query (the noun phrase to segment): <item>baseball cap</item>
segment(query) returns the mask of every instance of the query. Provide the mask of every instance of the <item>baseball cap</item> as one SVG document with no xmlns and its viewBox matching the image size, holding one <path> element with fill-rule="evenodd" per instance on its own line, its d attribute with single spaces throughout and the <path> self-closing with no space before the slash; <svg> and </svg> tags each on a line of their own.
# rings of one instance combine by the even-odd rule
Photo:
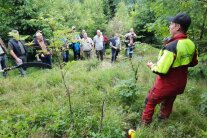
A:
<svg viewBox="0 0 207 138">
<path fill-rule="evenodd" d="M 8 33 L 8 36 L 14 36 L 20 33 L 16 30 L 12 30 L 12 31 Z"/>
<path fill-rule="evenodd" d="M 168 17 L 168 21 L 175 23 L 180 24 L 181 28 L 182 26 L 183 31 L 187 32 L 188 29 L 191 23 L 191 19 L 189 15 L 185 13 L 178 13 L 175 17 L 169 18 Z"/>
</svg>

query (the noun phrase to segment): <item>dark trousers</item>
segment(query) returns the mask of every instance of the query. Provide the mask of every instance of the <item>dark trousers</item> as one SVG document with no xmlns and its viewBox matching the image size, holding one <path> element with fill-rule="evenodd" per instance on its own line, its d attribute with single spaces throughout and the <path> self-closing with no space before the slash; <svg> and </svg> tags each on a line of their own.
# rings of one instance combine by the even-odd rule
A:
<svg viewBox="0 0 207 138">
<path fill-rule="evenodd" d="M 75 49 L 73 49 L 74 59 L 75 60 L 80 60 L 80 51 L 75 51 Z"/>
<path fill-rule="evenodd" d="M 67 50 L 62 53 L 63 60 L 64 62 L 68 62 L 69 60 L 69 50 Z"/>
<path fill-rule="evenodd" d="M 26 68 L 21 68 L 23 67 L 19 68 L 20 75 L 23 76 L 26 74 Z M 27 56 L 26 55 L 23 55 L 18 57 L 19 58 L 22 60 L 22 64 L 23 63 L 27 62 Z M 17 65 L 21 65 L 20 64 L 16 62 Z"/>
<path fill-rule="evenodd" d="M 112 54 L 111 61 L 112 63 L 115 62 L 120 51 L 119 49 L 114 49 L 112 48 L 111 50 Z"/>
<path fill-rule="evenodd" d="M 105 57 L 106 49 L 106 43 L 104 41 L 103 46 L 103 54 Z"/>
<path fill-rule="evenodd" d="M 80 47 L 79 49 L 76 47 L 74 46 L 78 43 L 73 43 L 69 46 L 73 49 L 74 60 L 80 60 L 81 56 L 80 55 Z"/>
<path fill-rule="evenodd" d="M 0 69 L 2 69 L 2 70 L 6 68 L 6 62 L 5 64 L 6 60 L 6 56 L 5 55 L 1 55 L 0 58 Z M 3 72 L 3 76 L 6 77 L 7 76 L 7 72 Z"/>
<path fill-rule="evenodd" d="M 96 52 L 97 58 L 101 60 L 102 62 L 103 60 L 103 50 L 96 50 Z"/>
<path fill-rule="evenodd" d="M 47 64 L 52 65 L 52 58 L 51 54 L 47 54 L 49 55 L 44 55 L 44 57 L 40 57 L 40 58 L 42 62 Z"/>
<path fill-rule="evenodd" d="M 133 51 L 133 47 L 129 47 L 129 57 L 132 58 Z"/>
</svg>

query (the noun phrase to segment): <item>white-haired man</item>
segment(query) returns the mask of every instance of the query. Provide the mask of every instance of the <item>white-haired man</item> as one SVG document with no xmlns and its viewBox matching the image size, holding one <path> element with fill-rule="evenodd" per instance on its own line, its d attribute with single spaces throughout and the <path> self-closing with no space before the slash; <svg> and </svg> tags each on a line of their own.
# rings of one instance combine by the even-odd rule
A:
<svg viewBox="0 0 207 138">
<path fill-rule="evenodd" d="M 103 58 L 103 49 L 104 45 L 103 47 L 104 43 L 104 39 L 102 35 L 100 30 L 97 30 L 97 34 L 96 37 L 95 35 L 93 39 L 96 51 L 97 58 L 101 60 L 102 62 Z"/>
</svg>

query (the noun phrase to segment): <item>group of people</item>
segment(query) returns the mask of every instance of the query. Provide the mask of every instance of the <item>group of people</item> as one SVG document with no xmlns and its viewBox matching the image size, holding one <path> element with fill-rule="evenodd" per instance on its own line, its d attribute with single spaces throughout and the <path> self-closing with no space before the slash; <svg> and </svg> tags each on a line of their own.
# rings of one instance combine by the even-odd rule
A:
<svg viewBox="0 0 207 138">
<path fill-rule="evenodd" d="M 63 60 L 66 62 L 68 62 L 69 57 L 69 53 L 68 49 L 70 48 L 73 50 L 74 60 L 80 60 L 82 55 L 84 59 L 90 59 L 92 56 L 92 51 L 94 50 L 97 57 L 97 59 L 101 60 L 102 61 L 104 57 L 106 48 L 106 44 L 110 44 L 109 45 L 111 49 L 111 61 L 112 63 L 115 62 L 118 55 L 121 49 L 121 42 L 120 37 L 118 33 L 115 33 L 113 37 L 111 38 L 110 39 L 99 30 L 96 31 L 96 35 L 92 38 L 90 38 L 85 30 L 82 30 L 81 34 L 76 33 L 76 28 L 74 25 L 72 28 L 72 40 L 70 40 L 71 42 L 69 43 L 69 40 L 64 40 L 64 42 L 66 42 L 64 47 L 67 47 L 67 51 L 66 49 L 63 53 Z M 131 28 L 129 34 L 128 32 L 125 36 L 125 40 L 127 41 L 124 41 L 126 45 L 126 56 L 132 58 L 132 55 L 135 44 L 135 39 L 137 36 L 135 33 L 133 28 Z"/>
<path fill-rule="evenodd" d="M 27 62 L 27 58 L 28 50 L 27 46 L 26 46 L 24 41 L 20 39 L 20 36 L 18 31 L 16 30 L 11 30 L 13 31 L 9 32 L 9 36 L 11 37 L 8 42 L 8 52 L 11 56 L 14 61 L 15 61 L 16 65 L 20 65 L 26 62 Z M 34 45 L 34 49 L 38 51 L 38 50 L 42 51 L 37 54 L 36 53 L 37 59 L 37 61 L 41 61 L 43 63 L 47 64 L 52 65 L 52 60 L 51 53 L 49 50 L 48 45 L 49 47 L 49 42 L 43 37 L 42 32 L 38 30 L 35 34 L 35 37 L 33 41 Z M 0 40 L 0 59 L 1 63 L 0 66 L 0 70 L 4 70 L 6 67 L 6 62 L 5 64 L 6 59 L 6 56 L 7 52 L 6 47 L 1 38 Z M 25 76 L 26 73 L 24 68 L 19 68 L 19 71 L 21 76 Z M 7 72 L 3 72 L 3 76 L 5 77 L 7 76 Z"/>
<path fill-rule="evenodd" d="M 160 52 L 159 57 L 157 63 L 148 62 L 147 65 L 151 71 L 157 74 L 155 83 L 150 90 L 146 98 L 144 112 L 143 110 L 141 122 L 146 125 L 148 125 L 152 122 L 152 118 L 154 111 L 156 105 L 161 103 L 159 118 L 161 120 L 166 120 L 170 115 L 172 111 L 173 105 L 177 95 L 181 94 L 184 90 L 187 82 L 188 67 L 192 67 L 198 64 L 197 55 L 197 51 L 195 45 L 187 36 L 187 32 L 189 27 L 191 23 L 191 18 L 186 13 L 181 13 L 170 19 L 169 18 L 170 24 L 169 29 L 171 37 L 168 39 L 163 48 Z M 95 35 L 92 40 L 88 35 L 84 29 L 80 35 L 76 33 L 76 29 L 73 25 L 72 29 L 73 37 L 70 44 L 68 40 L 64 40 L 65 44 L 64 46 L 66 50 L 64 50 L 63 55 L 63 59 L 66 63 L 68 61 L 69 51 L 68 52 L 69 47 L 73 50 L 74 56 L 74 60 L 79 60 L 81 50 L 83 53 L 83 57 L 87 59 L 91 58 L 92 50 L 95 49 L 96 55 L 98 59 L 103 60 L 106 40 L 108 41 L 108 38 L 104 37 L 100 30 L 97 30 Z M 9 52 L 15 61 L 17 65 L 21 64 L 27 61 L 27 48 L 22 40 L 19 39 L 19 32 L 16 30 L 12 30 L 10 33 L 11 38 L 8 43 Z M 41 31 L 37 31 L 35 35 L 34 42 L 36 49 L 41 50 L 41 51 L 38 55 L 38 59 L 47 64 L 52 65 L 52 60 L 51 53 L 48 48 L 49 43 L 43 36 Z M 121 49 L 121 41 L 118 33 L 115 33 L 113 37 L 109 39 L 109 44 L 111 48 L 111 62 L 115 62 L 118 55 Z M 133 28 L 131 28 L 129 33 L 125 35 L 126 40 L 126 55 L 131 58 L 133 53 L 133 49 L 135 44 L 135 39 L 137 35 L 134 32 Z M 5 45 L 0 38 L 0 70 L 6 68 L 5 60 L 7 52 Z M 25 74 L 25 70 L 22 68 L 20 68 L 20 72 L 23 77 Z M 2 73 L 6 78 L 6 71 Z"/>
<path fill-rule="evenodd" d="M 111 50 L 111 61 L 113 64 L 116 60 L 118 55 L 121 50 L 121 42 L 120 37 L 118 33 L 115 33 L 113 37 L 111 38 L 110 39 L 99 30 L 96 31 L 96 35 L 92 38 L 90 38 L 85 30 L 82 30 L 81 34 L 76 33 L 76 27 L 72 25 L 72 30 L 70 33 L 72 34 L 72 38 L 68 39 L 69 38 L 63 38 L 62 40 L 64 44 L 62 47 L 62 57 L 64 62 L 68 62 L 69 60 L 69 49 L 72 49 L 74 57 L 74 60 L 80 60 L 82 54 L 83 59 L 90 59 L 95 52 L 97 59 L 102 61 L 104 58 L 107 44 L 110 46 Z M 4 70 L 6 67 L 6 56 L 8 50 L 8 54 L 10 54 L 13 60 L 15 61 L 16 65 L 19 65 L 24 63 L 27 62 L 28 49 L 24 41 L 20 39 L 20 36 L 18 30 L 12 30 L 9 34 L 10 38 L 8 42 L 8 49 L 7 51 L 5 45 L 1 38 L 0 41 L 0 70 Z M 38 30 L 35 34 L 34 36 L 34 40 L 32 41 L 33 45 L 32 47 L 34 51 L 37 61 L 40 62 L 47 64 L 52 65 L 52 53 L 49 47 L 50 43 L 50 41 L 44 37 L 42 31 Z M 133 28 L 131 28 L 129 34 L 128 32 L 125 36 L 126 52 L 126 56 L 130 57 L 131 59 L 133 51 L 133 48 L 135 44 L 135 39 L 136 35 L 134 32 Z M 19 68 L 19 71 L 22 77 L 26 73 L 24 68 Z M 7 72 L 3 72 L 3 76 L 5 77 L 7 76 Z"/>
<path fill-rule="evenodd" d="M 154 113 L 154 110 L 157 104 L 161 104 L 160 111 L 158 118 L 161 121 L 168 119 L 172 111 L 174 101 L 178 95 L 183 93 L 187 83 L 188 67 L 192 67 L 198 64 L 197 55 L 197 50 L 195 45 L 187 36 L 187 32 L 189 27 L 191 23 L 191 17 L 185 13 L 179 13 L 174 17 L 169 19 L 170 23 L 169 30 L 171 36 L 165 39 L 164 45 L 159 54 L 157 63 L 148 62 L 147 65 L 152 72 L 157 74 L 157 76 L 154 84 L 147 95 L 145 103 L 145 107 L 142 113 L 141 123 L 145 125 L 149 125 L 152 121 L 152 117 Z M 104 56 L 103 48 L 103 44 L 104 38 L 100 31 L 101 30 L 97 30 L 97 35 L 92 39 L 87 37 L 86 33 L 83 33 L 83 37 L 80 45 L 81 45 L 86 55 L 90 55 L 89 53 L 94 47 L 96 51 L 97 58 L 103 60 L 103 54 Z M 109 39 L 109 44 L 111 48 L 111 62 L 115 62 L 118 55 L 121 49 L 121 41 L 118 33 L 115 33 L 113 37 Z M 129 33 L 125 35 L 126 52 L 126 56 L 132 58 L 133 51 L 135 44 L 135 39 L 137 36 L 134 32 L 133 28 L 131 28 Z M 92 47 L 87 48 L 88 44 Z"/>
</svg>

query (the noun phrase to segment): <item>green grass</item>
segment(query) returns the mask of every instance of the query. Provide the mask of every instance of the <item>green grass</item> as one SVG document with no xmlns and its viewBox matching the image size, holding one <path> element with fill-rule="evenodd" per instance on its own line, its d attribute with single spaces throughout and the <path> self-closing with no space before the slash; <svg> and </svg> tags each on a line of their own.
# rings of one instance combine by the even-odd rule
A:
<svg viewBox="0 0 207 138">
<path fill-rule="evenodd" d="M 83 137 L 97 137 L 118 138 L 125 137 L 128 129 L 138 126 L 144 105 L 145 96 L 153 83 L 156 76 L 146 66 L 146 62 L 150 60 L 155 61 L 159 51 L 145 44 L 139 44 L 136 49 L 133 60 L 133 65 L 138 68 L 138 79 L 136 83 L 133 79 L 134 75 L 129 60 L 124 57 L 123 52 L 119 57 L 118 62 L 114 64 L 110 64 L 110 55 L 108 55 L 105 61 L 101 62 L 94 60 L 86 61 L 70 62 L 64 66 L 65 78 L 71 94 L 71 100 L 73 116 L 70 115 L 68 99 L 61 77 L 60 70 L 56 66 L 51 70 L 27 69 L 27 76 L 22 78 L 18 76 L 18 71 L 11 71 L 6 79 L 0 78 L 0 137 L 72 137 L 76 138 Z M 138 137 L 156 137 L 160 138 L 171 137 L 207 137 L 207 117 L 200 109 L 203 102 L 202 96 L 206 91 L 206 85 L 205 80 L 195 80 L 192 76 L 189 80 L 184 94 L 177 97 L 171 117 L 167 122 L 162 123 L 158 123 L 157 117 L 159 110 L 159 106 L 157 106 L 153 119 L 155 119 L 149 128 L 139 127 L 137 134 Z M 105 98 L 103 125 L 102 131 L 99 132 L 102 103 Z"/>
</svg>

